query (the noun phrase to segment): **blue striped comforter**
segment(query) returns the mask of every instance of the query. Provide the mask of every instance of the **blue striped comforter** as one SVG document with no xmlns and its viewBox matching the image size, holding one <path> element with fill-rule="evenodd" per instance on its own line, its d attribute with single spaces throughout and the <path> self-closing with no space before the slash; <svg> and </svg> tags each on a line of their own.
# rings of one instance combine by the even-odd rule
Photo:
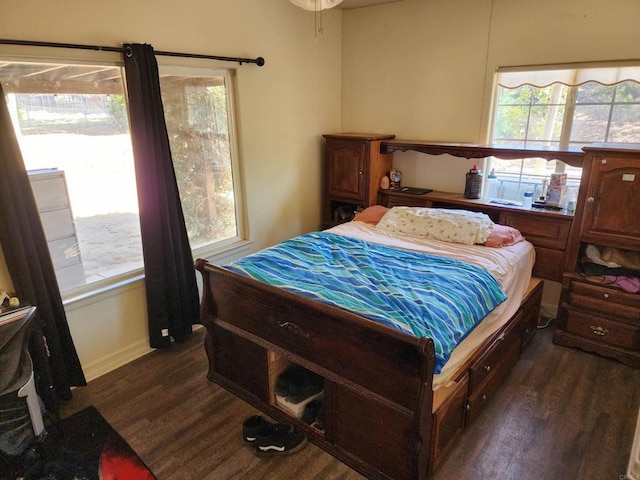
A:
<svg viewBox="0 0 640 480">
<path fill-rule="evenodd" d="M 492 275 L 484 269 L 458 260 L 380 245 L 349 237 L 323 232 L 315 232 L 293 238 L 227 265 L 224 268 L 346 310 L 387 326 L 418 337 L 426 336 L 433 339 L 435 347 L 435 373 L 439 373 L 455 347 L 485 316 L 506 299 L 505 293 Z"/>
</svg>

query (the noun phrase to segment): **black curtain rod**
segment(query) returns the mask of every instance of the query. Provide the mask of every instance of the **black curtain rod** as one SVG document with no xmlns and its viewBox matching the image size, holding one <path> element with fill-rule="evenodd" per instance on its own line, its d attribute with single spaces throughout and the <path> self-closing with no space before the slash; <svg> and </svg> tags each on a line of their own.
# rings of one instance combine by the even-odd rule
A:
<svg viewBox="0 0 640 480">
<path fill-rule="evenodd" d="M 0 39 L 0 44 L 9 45 L 48 47 L 76 49 L 124 53 L 126 49 L 121 47 L 114 47 L 90 45 L 74 44 L 50 42 L 43 42 L 5 39 Z M 244 63 L 253 63 L 262 67 L 265 63 L 264 57 L 258 57 L 254 59 L 247 58 L 206 55 L 159 51 L 154 51 L 155 55 L 168 56 L 187 58 L 194 58 L 216 60 L 233 62 L 237 62 L 241 65 Z"/>
</svg>

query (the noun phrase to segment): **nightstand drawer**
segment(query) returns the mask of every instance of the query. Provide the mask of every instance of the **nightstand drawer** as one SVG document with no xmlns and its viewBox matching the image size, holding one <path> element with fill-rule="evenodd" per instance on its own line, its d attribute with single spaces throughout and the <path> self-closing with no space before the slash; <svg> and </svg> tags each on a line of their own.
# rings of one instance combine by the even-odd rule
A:
<svg viewBox="0 0 640 480">
<path fill-rule="evenodd" d="M 599 317 L 590 314 L 569 309 L 568 312 L 566 331 L 587 338 L 618 347 L 630 349 L 637 349 L 640 345 L 639 337 L 640 329 L 624 324 Z"/>
<path fill-rule="evenodd" d="M 640 295 L 628 293 L 614 288 L 603 286 L 589 284 L 577 281 L 573 281 L 571 285 L 570 296 L 570 305 L 592 311 L 600 312 L 607 315 L 614 315 L 631 323 L 640 326 Z"/>
</svg>

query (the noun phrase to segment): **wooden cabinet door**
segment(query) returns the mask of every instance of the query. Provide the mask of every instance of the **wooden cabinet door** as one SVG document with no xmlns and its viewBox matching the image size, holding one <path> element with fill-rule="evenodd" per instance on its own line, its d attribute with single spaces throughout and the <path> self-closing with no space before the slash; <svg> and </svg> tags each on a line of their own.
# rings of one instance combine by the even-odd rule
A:
<svg viewBox="0 0 640 480">
<path fill-rule="evenodd" d="M 368 178 L 368 163 L 370 143 L 364 141 L 330 140 L 327 144 L 328 170 L 328 193 L 331 197 L 335 197 L 346 200 L 353 200 L 364 204 L 367 195 L 365 178 Z"/>
<path fill-rule="evenodd" d="M 593 156 L 588 184 L 588 188 L 583 220 L 581 228 L 581 236 L 583 241 L 615 246 L 628 249 L 640 249 L 640 158 L 630 158 L 603 156 Z"/>
</svg>

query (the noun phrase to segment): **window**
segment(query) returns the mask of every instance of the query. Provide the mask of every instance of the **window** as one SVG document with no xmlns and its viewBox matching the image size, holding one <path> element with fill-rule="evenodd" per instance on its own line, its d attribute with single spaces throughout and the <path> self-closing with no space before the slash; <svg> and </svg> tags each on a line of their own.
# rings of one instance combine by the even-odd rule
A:
<svg viewBox="0 0 640 480">
<path fill-rule="evenodd" d="M 499 71 L 493 115 L 491 143 L 534 147 L 579 148 L 593 142 L 640 142 L 640 76 L 637 68 L 610 67 L 551 70 L 515 70 Z M 543 159 L 530 158 L 521 160 L 489 159 L 488 171 L 494 170 L 499 179 L 498 197 L 520 201 L 525 190 L 533 189 L 535 199 L 542 193 L 544 184 L 553 172 L 566 172 L 569 186 L 576 188 L 580 181 L 581 169 L 556 161 L 547 162 Z"/>
<path fill-rule="evenodd" d="M 93 290 L 139 273 L 143 266 L 134 163 L 130 137 L 122 66 L 114 65 L 8 62 L 0 62 L 0 77 L 45 231 L 59 286 L 64 297 Z M 161 77 L 164 108 L 178 185 L 191 246 L 195 250 L 209 252 L 240 237 L 235 166 L 234 133 L 229 73 L 206 70 L 196 75 L 170 73 Z"/>
<path fill-rule="evenodd" d="M 134 167 L 121 67 L 113 65 L 95 65 L 24 63 L 0 63 L 0 79 L 7 94 L 8 105 L 44 227 L 59 286 L 63 293 L 121 275 L 143 267 Z"/>
<path fill-rule="evenodd" d="M 205 249 L 213 244 L 230 242 L 240 238 L 236 194 L 238 190 L 234 168 L 235 144 L 232 123 L 232 91 L 229 71 L 161 66 L 160 75 L 162 97 L 173 160 L 188 234 L 193 249 Z"/>
</svg>

